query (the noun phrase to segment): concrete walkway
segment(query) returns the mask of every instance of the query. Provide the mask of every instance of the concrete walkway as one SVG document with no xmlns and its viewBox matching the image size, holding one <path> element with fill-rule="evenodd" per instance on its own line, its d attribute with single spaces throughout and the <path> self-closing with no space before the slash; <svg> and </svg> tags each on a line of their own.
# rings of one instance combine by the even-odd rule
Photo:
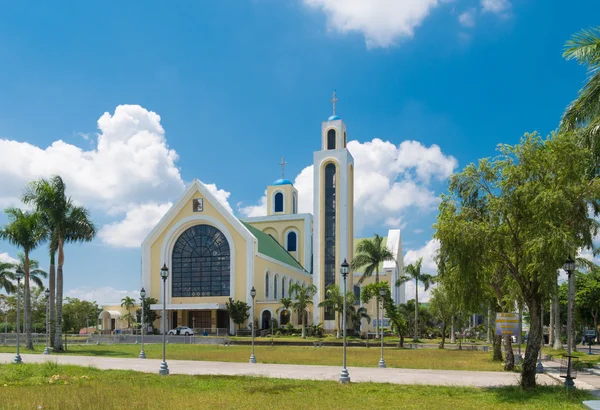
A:
<svg viewBox="0 0 600 410">
<path fill-rule="evenodd" d="M 600 376 L 588 370 L 579 370 L 574 381 L 576 388 L 590 391 L 595 396 L 600 398 Z M 565 379 L 560 377 L 560 370 L 561 364 L 555 361 L 545 360 L 542 363 L 544 367 L 544 372 L 562 384 L 564 383 Z"/>
<path fill-rule="evenodd" d="M 405 369 L 389 368 L 385 369 L 358 367 L 348 367 L 352 382 L 369 382 L 403 384 L 438 385 L 466 386 L 475 387 L 495 387 L 513 385 L 519 385 L 519 373 L 495 372 Z M 303 365 L 275 364 L 195 361 L 179 360 L 167 360 L 171 374 L 202 375 L 258 376 L 275 378 L 337 381 L 342 367 Z M 46 361 L 52 361 L 61 364 L 84 366 L 93 366 L 99 369 L 108 369 L 131 370 L 150 373 L 158 373 L 161 360 L 151 359 L 117 358 L 83 356 L 22 354 L 23 363 L 42 363 Z M 538 384 L 557 385 L 556 380 L 547 375 L 543 374 L 537 376 Z M 10 363 L 15 354 L 0 353 L 0 363 Z"/>
</svg>

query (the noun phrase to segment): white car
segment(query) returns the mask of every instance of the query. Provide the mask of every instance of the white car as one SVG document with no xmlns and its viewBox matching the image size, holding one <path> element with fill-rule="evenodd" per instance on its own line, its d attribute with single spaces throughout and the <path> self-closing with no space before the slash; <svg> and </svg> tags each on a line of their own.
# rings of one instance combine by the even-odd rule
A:
<svg viewBox="0 0 600 410">
<path fill-rule="evenodd" d="M 170 330 L 167 335 L 183 335 L 187 336 L 194 335 L 194 330 L 186 326 L 180 326 L 175 329 Z"/>
</svg>

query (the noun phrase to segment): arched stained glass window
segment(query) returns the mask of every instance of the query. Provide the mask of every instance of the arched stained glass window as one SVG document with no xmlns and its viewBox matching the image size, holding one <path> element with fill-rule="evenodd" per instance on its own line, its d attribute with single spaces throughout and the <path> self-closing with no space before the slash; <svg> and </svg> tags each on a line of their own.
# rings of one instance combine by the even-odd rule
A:
<svg viewBox="0 0 600 410">
<path fill-rule="evenodd" d="M 284 210 L 284 200 L 283 193 L 279 192 L 275 194 L 274 201 L 274 211 L 277 212 L 283 212 Z"/>
<path fill-rule="evenodd" d="M 286 297 L 285 291 L 286 285 L 286 278 L 284 277 L 283 276 L 282 280 L 281 297 L 284 298 Z"/>
<path fill-rule="evenodd" d="M 172 256 L 172 297 L 230 296 L 230 249 L 227 239 L 221 231 L 211 225 L 196 225 L 183 232 L 174 245 Z"/>
<path fill-rule="evenodd" d="M 265 275 L 265 299 L 269 299 L 269 286 L 270 276 L 268 270 Z"/>
<path fill-rule="evenodd" d="M 297 250 L 297 234 L 292 231 L 287 234 L 287 251 L 290 252 L 296 252 Z"/>
</svg>

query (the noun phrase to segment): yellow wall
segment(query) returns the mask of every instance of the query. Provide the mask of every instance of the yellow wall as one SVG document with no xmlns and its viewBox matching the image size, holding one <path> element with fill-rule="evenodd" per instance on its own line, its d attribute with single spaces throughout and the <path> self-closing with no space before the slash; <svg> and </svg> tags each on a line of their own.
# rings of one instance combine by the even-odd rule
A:
<svg viewBox="0 0 600 410">
<path fill-rule="evenodd" d="M 272 235 L 285 249 L 285 237 L 290 230 L 294 230 L 298 233 L 297 240 L 297 252 L 290 252 L 302 266 L 304 264 L 305 252 L 307 251 L 304 247 L 305 236 L 304 227 L 304 219 L 296 219 L 298 220 L 280 221 L 249 222 L 249 224 L 264 232 L 264 233 Z M 310 267 L 303 266 L 307 271 Z"/>
<path fill-rule="evenodd" d="M 267 187 L 267 215 L 276 215 L 293 214 L 293 194 L 296 193 L 296 199 L 297 197 L 297 191 L 290 183 L 285 185 L 271 185 Z M 282 192 L 284 196 L 284 207 L 283 212 L 274 212 L 274 196 L 276 192 Z M 297 212 L 297 206 L 296 209 Z"/>
<path fill-rule="evenodd" d="M 161 260 L 161 254 L 163 243 L 170 229 L 182 219 L 193 215 L 213 217 L 225 226 L 233 238 L 233 245 L 236 254 L 232 254 L 232 260 L 235 264 L 235 288 L 234 299 L 246 300 L 246 241 L 220 213 L 205 198 L 203 212 L 193 212 L 192 205 L 194 198 L 204 198 L 199 192 L 196 192 L 183 208 L 163 231 L 156 241 L 151 246 L 151 287 L 149 296 L 158 300 L 162 300 L 160 293 L 161 286 L 160 269 L 166 261 Z M 183 303 L 226 303 L 230 296 L 223 296 L 221 297 L 202 297 L 180 298 L 172 298 L 172 304 Z M 200 224 L 210 224 L 210 222 L 197 222 Z"/>
</svg>

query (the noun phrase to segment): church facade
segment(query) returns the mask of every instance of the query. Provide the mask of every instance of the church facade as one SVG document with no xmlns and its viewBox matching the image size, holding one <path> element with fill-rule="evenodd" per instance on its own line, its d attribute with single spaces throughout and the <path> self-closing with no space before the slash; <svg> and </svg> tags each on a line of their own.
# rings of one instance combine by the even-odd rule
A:
<svg viewBox="0 0 600 410">
<path fill-rule="evenodd" d="M 314 284 L 318 289 L 308 313 L 308 323 L 323 323 L 324 329 L 332 331 L 337 326 L 335 313 L 317 306 L 324 300 L 327 286 L 335 283 L 343 286 L 339 267 L 344 260 L 352 261 L 357 241 L 354 237 L 354 160 L 347 147 L 347 133 L 345 124 L 335 113 L 335 98 L 334 94 L 334 113 L 321 126 L 321 150 L 314 152 L 314 199 L 313 214 L 298 213 L 298 192 L 290 181 L 282 177 L 267 187 L 267 216 L 239 219 L 221 204 L 200 181 L 194 180 L 179 199 L 149 234 L 142 244 L 142 284 L 148 295 L 159 301 L 152 309 L 161 310 L 165 299 L 167 308 L 167 329 L 184 326 L 215 331 L 219 329 L 235 330 L 224 306 L 230 298 L 252 304 L 251 289 L 256 288 L 254 316 L 261 328 L 269 328 L 273 317 L 280 326 L 291 322 L 295 327 L 301 323 L 295 312 L 282 309 L 281 299 L 289 297 L 289 287 L 293 283 L 303 286 Z M 382 265 L 380 279 L 394 283 L 402 274 L 402 250 L 400 229 L 389 230 L 386 240 L 397 261 Z M 361 276 L 361 272 L 353 272 L 348 278 L 348 290 L 358 294 L 361 290 L 353 284 Z M 404 286 L 392 290 L 396 303 L 404 303 Z M 160 270 L 164 264 L 170 271 L 163 288 Z M 371 330 L 373 325 L 364 324 L 363 332 Z"/>
</svg>

